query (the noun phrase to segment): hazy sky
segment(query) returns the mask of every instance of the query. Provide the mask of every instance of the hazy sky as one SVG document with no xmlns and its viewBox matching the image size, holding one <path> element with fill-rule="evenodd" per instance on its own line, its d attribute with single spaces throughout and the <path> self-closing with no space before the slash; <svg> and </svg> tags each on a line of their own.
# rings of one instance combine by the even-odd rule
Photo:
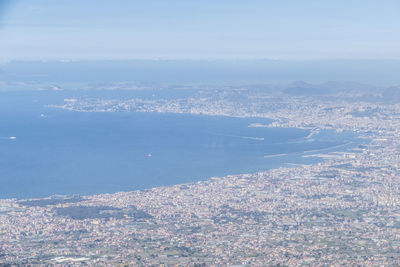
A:
<svg viewBox="0 0 400 267">
<path fill-rule="evenodd" d="M 122 59 L 145 58 L 187 58 L 204 59 L 227 58 L 308 59 L 400 59 L 400 0 L 239 0 L 43 0 L 11 0 L 9 5 L 1 5 L 0 40 L 0 61 L 15 59 Z"/>
</svg>

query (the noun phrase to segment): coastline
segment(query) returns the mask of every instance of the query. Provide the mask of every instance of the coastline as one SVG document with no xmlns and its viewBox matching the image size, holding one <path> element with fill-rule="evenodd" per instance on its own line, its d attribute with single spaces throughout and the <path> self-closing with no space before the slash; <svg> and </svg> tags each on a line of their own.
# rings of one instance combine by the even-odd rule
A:
<svg viewBox="0 0 400 267">
<path fill-rule="evenodd" d="M 399 155 L 395 147 L 399 146 L 400 112 L 400 106 L 386 106 L 379 120 L 375 118 L 354 118 L 343 115 L 350 110 L 361 108 L 353 104 L 342 107 L 335 112 L 324 113 L 324 108 L 334 105 L 327 103 L 308 117 L 306 112 L 282 111 L 288 115 L 285 121 L 277 111 L 271 127 L 301 127 L 312 129 L 350 131 L 371 140 L 355 150 L 340 156 L 332 152 L 332 156 L 316 164 L 276 168 L 263 172 L 213 177 L 206 181 L 160 187 L 144 190 L 84 196 L 78 201 L 53 204 L 21 203 L 14 199 L 0 200 L 1 214 L 6 214 L 0 232 L 4 233 L 1 245 L 10 251 L 19 251 L 18 256 L 28 261 L 52 264 L 59 262 L 81 262 L 92 266 L 106 263 L 105 254 L 109 263 L 141 263 L 147 265 L 164 263 L 168 265 L 202 263 L 210 265 L 317 264 L 322 262 L 337 265 L 392 265 L 399 262 L 391 256 L 398 251 L 398 237 L 392 233 L 397 229 L 398 202 L 400 203 L 397 171 Z M 46 251 L 31 252 L 38 240 L 48 240 L 50 235 L 57 243 L 44 241 Z M 4 262 L 17 262 L 16 258 L 10 255 Z M 35 231 L 33 235 L 24 237 L 22 233 Z M 16 240 L 23 240 L 24 251 Z M 82 211 L 87 215 L 78 217 Z M 358 105 L 372 105 L 367 102 Z"/>
<path fill-rule="evenodd" d="M 269 171 L 269 170 L 287 166 L 288 163 L 298 164 L 300 167 L 303 163 L 301 158 L 303 158 L 311 151 L 301 151 L 294 153 L 288 153 L 278 154 L 280 158 L 280 156 L 288 156 L 288 158 L 279 163 L 272 163 L 278 166 L 264 167 L 257 167 L 258 170 L 250 172 L 232 172 L 221 175 L 211 175 L 194 177 L 193 179 L 194 181 L 173 183 L 168 185 L 160 185 L 141 188 L 135 189 L 112 190 L 108 192 L 90 193 L 85 193 L 73 192 L 69 193 L 65 192 L 56 192 L 56 194 L 78 195 L 87 196 L 102 194 L 106 193 L 115 194 L 119 192 L 127 192 L 136 191 L 147 190 L 160 187 L 187 184 L 195 183 L 198 181 L 207 181 L 213 177 L 217 176 L 221 178 L 233 175 L 251 175 L 255 173 Z M 54 194 L 49 194 L 39 197 L 31 196 L 13 198 L 11 199 L 25 200 L 30 199 L 34 199 L 47 198 Z M 267 155 L 261 156 L 264 158 L 270 158 L 279 157 L 275 154 L 271 155 Z M 296 142 L 302 143 L 309 139 L 307 135 L 305 138 L 301 137 L 301 140 Z M 320 156 L 319 159 L 312 160 L 315 164 L 322 161 L 324 159 Z M 333 146 L 322 149 L 321 151 L 330 150 L 336 146 Z M 248 138 L 242 136 L 229 135 L 233 137 Z M 308 165 L 311 164 L 309 159 L 304 165 Z M 197 115 L 207 118 L 210 116 L 208 115 Z M 272 120 L 267 118 L 262 118 L 263 120 L 267 120 L 272 122 Z M 272 128 L 282 128 L 279 126 L 275 126 Z M 223 118 L 226 116 L 216 115 L 217 116 Z M 192 180 L 192 178 L 188 178 L 185 180 Z M 192 116 L 192 114 L 183 114 L 186 115 Z M 281 144 L 289 143 L 291 142 L 286 142 Z M 273 143 L 276 145 L 281 143 Z M 258 118 L 252 118 L 253 119 L 260 119 Z M 320 152 L 320 149 L 316 150 Z M 7 197 L 2 199 L 8 199 Z M 288 162 L 285 161 L 289 160 Z"/>
</svg>

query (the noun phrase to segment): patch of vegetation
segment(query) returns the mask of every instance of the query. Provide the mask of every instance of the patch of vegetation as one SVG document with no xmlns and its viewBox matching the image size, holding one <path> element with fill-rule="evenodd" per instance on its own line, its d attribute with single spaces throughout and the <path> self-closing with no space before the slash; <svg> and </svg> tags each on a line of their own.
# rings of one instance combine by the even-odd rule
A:
<svg viewBox="0 0 400 267">
<path fill-rule="evenodd" d="M 133 206 L 126 210 L 118 208 L 107 206 L 71 206 L 73 207 L 57 208 L 55 210 L 57 215 L 69 217 L 76 220 L 91 219 L 99 219 L 103 218 L 107 219 L 112 218 L 121 219 L 126 217 L 130 217 L 134 219 L 143 219 L 152 218 L 152 216 L 145 212 L 140 210 Z"/>
<path fill-rule="evenodd" d="M 70 198 L 50 198 L 42 199 L 28 200 L 20 201 L 17 203 L 24 206 L 33 207 L 41 207 L 53 205 L 64 204 L 73 203 L 77 203 L 82 201 L 84 200 L 80 197 L 74 197 Z"/>
</svg>

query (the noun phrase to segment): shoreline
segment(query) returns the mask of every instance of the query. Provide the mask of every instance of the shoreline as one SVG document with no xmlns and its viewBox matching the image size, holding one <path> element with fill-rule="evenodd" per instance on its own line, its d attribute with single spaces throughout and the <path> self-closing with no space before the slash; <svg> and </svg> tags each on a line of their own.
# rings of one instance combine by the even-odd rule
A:
<svg viewBox="0 0 400 267">
<path fill-rule="evenodd" d="M 348 113 L 376 105 L 362 102 L 352 103 L 319 102 L 304 98 L 294 98 L 281 110 L 261 113 L 275 120 L 270 127 L 289 127 L 344 131 L 349 131 L 370 141 L 342 157 L 330 157 L 315 164 L 274 168 L 264 172 L 213 177 L 204 181 L 152 188 L 147 190 L 88 195 L 79 200 L 34 202 L 20 203 L 16 200 L 0 200 L 0 218 L 3 222 L 0 229 L 0 247 L 14 253 L 4 256 L 2 260 L 7 263 L 38 263 L 51 265 L 61 261 L 72 263 L 79 261 L 90 266 L 127 263 L 149 266 L 163 264 L 170 266 L 200 263 L 206 266 L 223 265 L 263 266 L 268 265 L 316 265 L 353 266 L 398 265 L 399 261 L 392 255 L 399 255 L 398 235 L 393 234 L 400 224 L 398 206 L 400 202 L 398 179 L 399 153 L 396 148 L 400 146 L 400 105 L 382 106 L 379 114 L 374 117 L 349 117 Z M 157 110 L 156 106 L 148 110 Z"/>
<path fill-rule="evenodd" d="M 62 194 L 68 198 L 72 196 L 80 196 L 86 198 L 103 195 L 125 193 L 131 193 L 151 190 L 154 189 L 167 188 L 177 186 L 193 185 L 199 183 L 211 181 L 215 179 L 225 179 L 234 176 L 250 176 L 268 172 L 282 168 L 288 168 L 288 166 L 293 166 L 289 168 L 302 168 L 306 166 L 315 165 L 330 159 L 329 157 L 320 156 L 319 152 L 345 146 L 354 142 L 350 142 L 326 148 L 299 152 L 268 155 L 264 155 L 263 158 L 270 158 L 295 155 L 298 155 L 305 158 L 308 157 L 317 157 L 320 161 L 313 163 L 307 163 L 283 162 L 278 166 L 253 172 L 233 173 L 235 174 L 229 173 L 225 175 L 217 176 L 208 176 L 203 179 L 185 183 L 180 183 L 167 185 L 163 185 L 141 189 L 129 190 L 124 190 L 112 192 L 106 192 L 91 194 L 77 194 L 73 193 L 69 194 Z M 272 121 L 264 128 L 275 128 L 290 129 L 290 128 L 306 130 L 311 132 L 303 139 L 308 140 L 312 136 L 319 133 L 323 130 L 335 130 L 333 129 L 327 129 L 312 127 L 286 127 L 275 124 L 276 125 L 270 125 L 276 121 L 274 119 L 261 117 L 244 117 L 228 116 L 217 114 L 210 115 L 206 114 L 175 113 L 169 112 L 138 112 L 141 113 L 166 114 L 178 115 L 203 116 L 207 117 L 211 116 L 235 118 L 246 119 L 262 119 Z M 48 199 L 55 195 L 49 195 L 41 197 L 5 198 L 0 198 L 0 200 L 14 200 L 18 201 Z M 327 153 L 345 153 L 348 151 L 331 151 Z M 238 136 L 231 136 L 235 137 L 248 139 L 254 137 Z M 83 112 L 81 111 L 72 111 L 75 112 Z M 314 153 L 310 155 L 309 153 Z"/>
</svg>

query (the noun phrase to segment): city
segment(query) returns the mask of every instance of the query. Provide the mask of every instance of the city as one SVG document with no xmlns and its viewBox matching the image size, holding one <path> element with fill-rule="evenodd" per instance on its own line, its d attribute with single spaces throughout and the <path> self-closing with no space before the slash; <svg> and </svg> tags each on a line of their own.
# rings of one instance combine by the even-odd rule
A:
<svg viewBox="0 0 400 267">
<path fill-rule="evenodd" d="M 352 131 L 369 141 L 348 152 L 316 153 L 304 156 L 323 157 L 325 161 L 312 165 L 288 166 L 263 172 L 213 177 L 206 181 L 128 192 L 77 197 L 55 197 L 39 200 L 0 199 L 0 262 L 7 264 L 67 264 L 95 266 L 103 264 L 134 266 L 164 266 L 273 265 L 398 265 L 400 244 L 399 176 L 398 169 L 400 162 L 400 105 L 350 100 L 354 95 L 340 95 L 341 100 L 333 96 L 323 98 L 285 95 L 252 97 L 252 91 L 246 92 L 247 98 L 232 96 L 236 94 L 244 95 L 243 90 L 222 89 L 218 91 L 198 91 L 199 96 L 181 99 L 145 101 L 138 99 L 125 100 L 85 99 L 65 99 L 64 105 L 53 107 L 88 112 L 168 112 L 246 117 L 262 117 L 275 119 L 270 125 L 253 125 L 253 127 L 298 127 L 313 130 L 333 129 L 337 131 Z"/>
</svg>

